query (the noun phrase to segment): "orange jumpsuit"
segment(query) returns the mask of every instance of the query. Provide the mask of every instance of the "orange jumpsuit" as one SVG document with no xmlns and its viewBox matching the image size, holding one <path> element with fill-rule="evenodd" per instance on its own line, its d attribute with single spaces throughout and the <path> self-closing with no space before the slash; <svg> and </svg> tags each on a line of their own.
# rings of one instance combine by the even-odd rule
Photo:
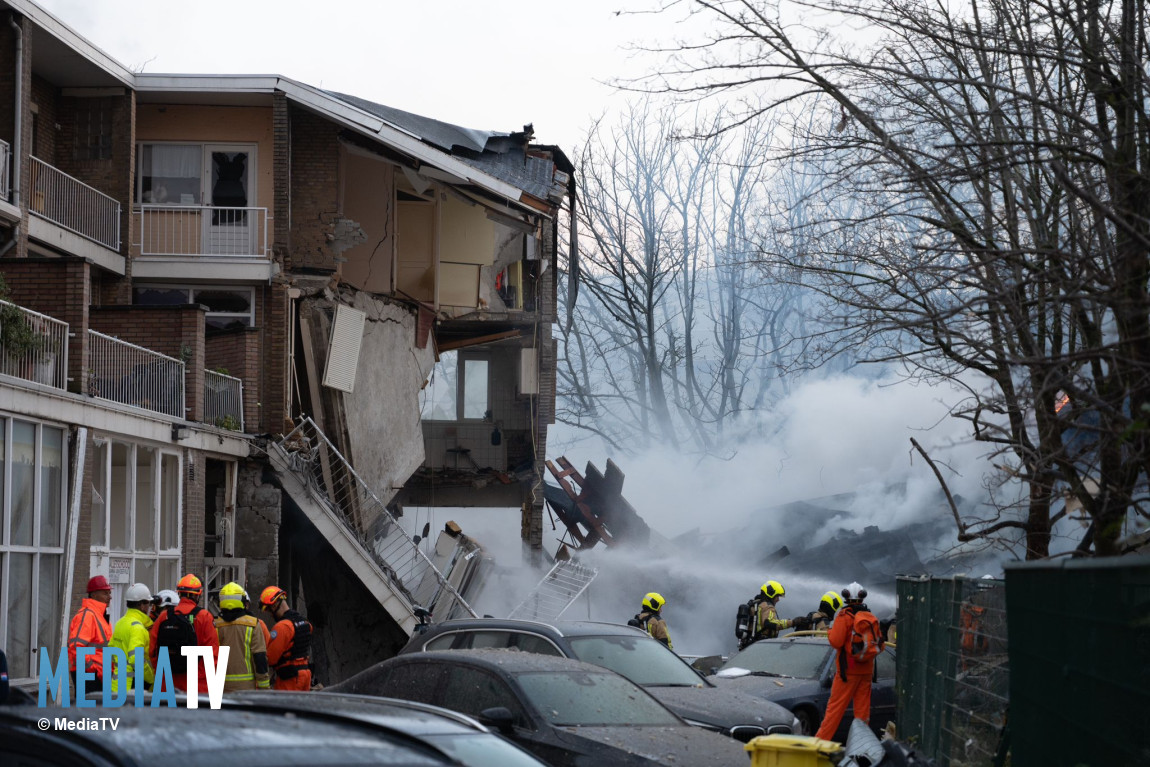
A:
<svg viewBox="0 0 1150 767">
<path fill-rule="evenodd" d="M 310 646 L 311 625 L 296 611 L 288 610 L 274 626 L 270 633 L 270 640 L 267 645 L 267 659 L 274 672 L 272 682 L 274 689 L 284 690 L 310 691 L 312 676 L 307 655 L 307 651 Z M 300 625 L 300 643 L 303 647 L 297 647 L 297 625 Z"/>
<path fill-rule="evenodd" d="M 849 704 L 853 702 L 854 718 L 870 722 L 871 684 L 874 673 L 874 659 L 859 663 L 849 652 L 849 646 L 853 631 L 854 613 L 845 608 L 839 611 L 828 634 L 829 643 L 837 650 L 837 666 L 833 681 L 831 693 L 823 720 L 816 737 L 828 740 L 832 739 Z"/>
<path fill-rule="evenodd" d="M 79 611 L 73 618 L 70 624 L 67 649 L 69 661 L 69 669 L 75 676 L 77 659 L 76 652 L 79 647 L 86 646 L 97 648 L 87 657 L 86 671 L 93 673 L 97 681 L 102 678 L 102 648 L 106 646 L 112 635 L 112 629 L 106 617 L 107 604 L 93 598 L 84 598 Z"/>
</svg>

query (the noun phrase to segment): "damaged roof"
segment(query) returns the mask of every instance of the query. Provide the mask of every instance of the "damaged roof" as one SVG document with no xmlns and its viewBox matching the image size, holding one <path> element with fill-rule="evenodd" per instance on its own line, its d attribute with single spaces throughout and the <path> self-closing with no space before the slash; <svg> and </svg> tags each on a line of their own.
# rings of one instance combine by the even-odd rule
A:
<svg viewBox="0 0 1150 767">
<path fill-rule="evenodd" d="M 396 127 L 424 141 L 445 151 L 454 152 L 459 148 L 476 152 L 484 152 L 491 138 L 499 136 L 505 137 L 511 134 L 466 128 L 366 100 L 352 95 L 326 90 L 326 94 L 376 116 Z"/>
</svg>

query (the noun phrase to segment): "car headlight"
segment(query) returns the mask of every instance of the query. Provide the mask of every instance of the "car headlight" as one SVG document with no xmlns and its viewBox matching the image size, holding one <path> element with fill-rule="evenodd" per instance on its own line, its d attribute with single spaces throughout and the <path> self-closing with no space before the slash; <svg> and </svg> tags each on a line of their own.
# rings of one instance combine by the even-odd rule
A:
<svg viewBox="0 0 1150 767">
<path fill-rule="evenodd" d="M 689 719 L 684 719 L 685 722 L 690 725 L 714 732 L 721 732 L 722 728 L 716 725 Z"/>
</svg>

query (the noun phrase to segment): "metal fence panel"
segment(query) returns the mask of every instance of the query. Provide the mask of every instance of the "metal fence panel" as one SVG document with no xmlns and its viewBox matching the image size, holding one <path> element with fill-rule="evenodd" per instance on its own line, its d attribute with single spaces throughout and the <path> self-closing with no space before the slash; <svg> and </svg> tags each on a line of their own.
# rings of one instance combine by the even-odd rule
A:
<svg viewBox="0 0 1150 767">
<path fill-rule="evenodd" d="M 1006 567 L 1006 575 L 1012 674 L 1010 693 L 1013 702 L 1010 721 L 1013 767 L 1057 765 L 1121 765 L 1150 764 L 1150 557 L 1126 557 L 1107 560 L 1074 560 L 1061 562 L 1020 563 Z"/>
</svg>

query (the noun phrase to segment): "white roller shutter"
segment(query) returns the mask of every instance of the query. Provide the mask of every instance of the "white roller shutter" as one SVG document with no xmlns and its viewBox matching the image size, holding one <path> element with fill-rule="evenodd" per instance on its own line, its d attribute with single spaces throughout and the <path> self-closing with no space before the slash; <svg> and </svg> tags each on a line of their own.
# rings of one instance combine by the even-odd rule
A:
<svg viewBox="0 0 1150 767">
<path fill-rule="evenodd" d="M 339 303 L 337 308 L 330 338 L 327 360 L 323 381 L 323 385 L 351 393 L 354 387 L 366 316 L 364 312 Z"/>
</svg>

